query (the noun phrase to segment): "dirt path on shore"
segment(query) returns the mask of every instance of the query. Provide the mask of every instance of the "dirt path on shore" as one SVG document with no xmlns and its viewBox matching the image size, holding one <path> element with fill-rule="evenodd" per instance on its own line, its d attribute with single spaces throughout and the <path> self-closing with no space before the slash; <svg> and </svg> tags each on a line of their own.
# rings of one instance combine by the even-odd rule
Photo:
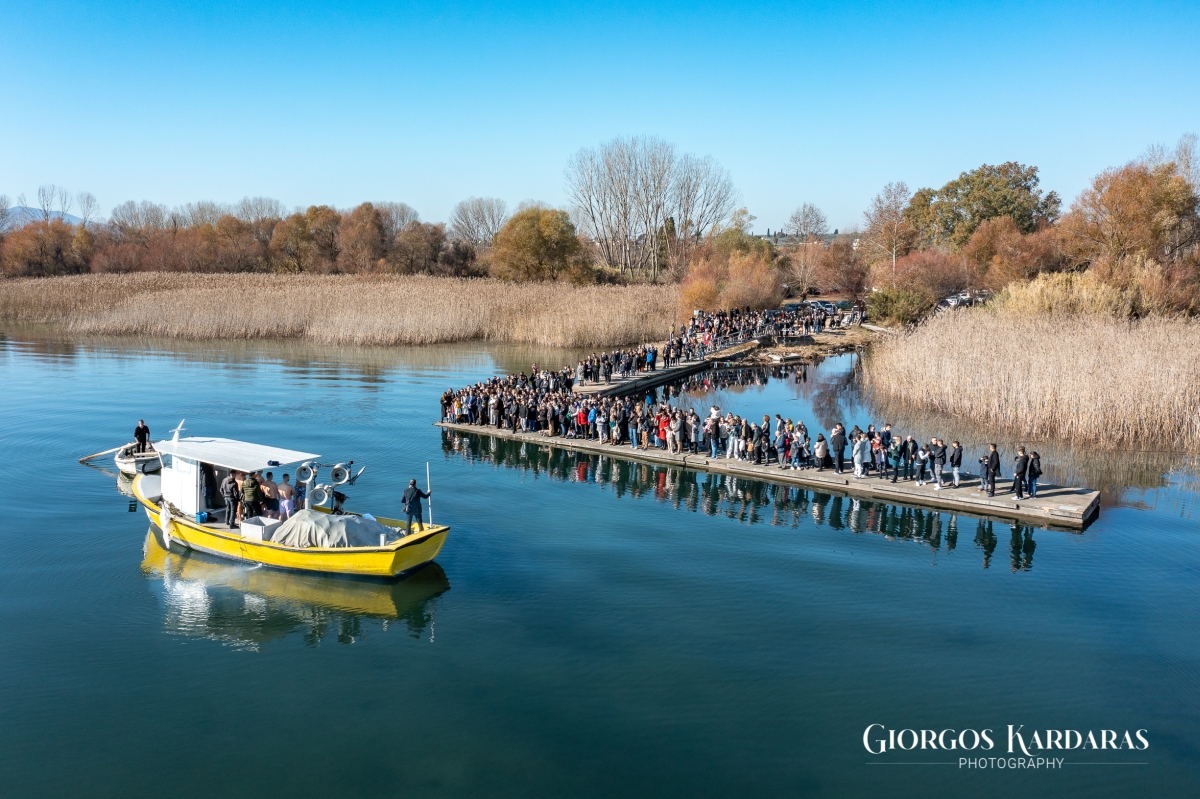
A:
<svg viewBox="0 0 1200 799">
<path fill-rule="evenodd" d="M 771 346 L 759 348 L 741 359 L 739 363 L 746 365 L 768 366 L 789 363 L 803 362 L 816 358 L 857 351 L 886 334 L 876 333 L 858 326 L 848 328 L 835 330 L 804 337 L 796 343 L 776 343 Z"/>
</svg>

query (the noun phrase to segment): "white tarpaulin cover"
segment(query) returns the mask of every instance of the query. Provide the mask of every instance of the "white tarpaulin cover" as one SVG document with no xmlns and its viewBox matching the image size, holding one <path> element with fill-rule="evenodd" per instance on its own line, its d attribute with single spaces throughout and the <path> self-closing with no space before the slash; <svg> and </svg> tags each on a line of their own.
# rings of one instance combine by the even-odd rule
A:
<svg viewBox="0 0 1200 799">
<path fill-rule="evenodd" d="M 400 533 L 397 529 L 385 526 L 376 521 L 353 515 L 333 515 L 311 510 L 300 510 L 283 523 L 272 536 L 272 541 L 285 546 L 300 548 L 317 547 L 374 547 L 380 545 L 380 535 L 386 534 L 389 540 L 395 540 Z"/>
</svg>

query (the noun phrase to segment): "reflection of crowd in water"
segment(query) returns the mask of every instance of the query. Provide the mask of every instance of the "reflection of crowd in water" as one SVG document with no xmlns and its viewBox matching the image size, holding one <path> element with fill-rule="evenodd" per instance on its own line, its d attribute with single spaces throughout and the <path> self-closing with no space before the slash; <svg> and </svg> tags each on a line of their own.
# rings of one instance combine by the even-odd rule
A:
<svg viewBox="0 0 1200 799">
<path fill-rule="evenodd" d="M 933 550 L 953 551 L 958 545 L 960 519 L 958 514 L 886 504 L 794 486 L 779 485 L 730 475 L 707 474 L 554 448 L 544 448 L 528 442 L 459 435 L 449 431 L 443 433 L 443 451 L 468 458 L 544 475 L 555 481 L 595 483 L 612 487 L 617 496 L 647 497 L 680 509 L 733 519 L 749 524 L 761 523 L 795 526 L 810 516 L 816 524 L 857 533 L 876 533 L 892 540 L 911 541 L 927 545 Z M 1000 541 L 995 531 L 1010 528 L 1010 569 L 1030 570 L 1034 551 L 1033 527 L 972 519 L 975 528 L 973 542 L 983 553 L 983 567 L 989 568 Z"/>
</svg>

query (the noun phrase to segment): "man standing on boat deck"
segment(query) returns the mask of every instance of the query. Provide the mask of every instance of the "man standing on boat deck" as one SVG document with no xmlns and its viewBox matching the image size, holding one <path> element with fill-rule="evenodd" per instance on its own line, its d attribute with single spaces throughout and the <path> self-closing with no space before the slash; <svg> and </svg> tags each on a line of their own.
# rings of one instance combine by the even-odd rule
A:
<svg viewBox="0 0 1200 799">
<path fill-rule="evenodd" d="M 231 529 L 237 528 L 237 510 L 240 492 L 234 472 L 230 471 L 220 485 L 219 492 L 225 504 L 225 524 Z"/>
<path fill-rule="evenodd" d="M 242 482 L 242 492 L 243 520 L 261 515 L 262 510 L 260 501 L 262 493 L 255 473 L 247 473 Z"/>
<path fill-rule="evenodd" d="M 150 434 L 150 430 L 143 420 L 139 419 L 138 425 L 135 429 L 134 434 L 136 445 L 134 452 L 141 453 L 146 451 Z"/>
<path fill-rule="evenodd" d="M 415 516 L 420 531 L 424 530 L 422 515 L 421 499 L 430 497 L 431 492 L 422 492 L 417 486 L 416 479 L 411 479 L 401 498 L 403 507 L 406 517 L 406 534 L 412 533 L 412 523 Z"/>
</svg>

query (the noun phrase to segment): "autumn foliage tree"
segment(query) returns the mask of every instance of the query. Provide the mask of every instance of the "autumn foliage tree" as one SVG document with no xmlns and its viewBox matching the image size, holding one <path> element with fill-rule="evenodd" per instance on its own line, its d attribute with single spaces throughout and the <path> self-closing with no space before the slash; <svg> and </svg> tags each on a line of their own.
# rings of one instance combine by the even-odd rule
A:
<svg viewBox="0 0 1200 799">
<path fill-rule="evenodd" d="M 998 289 L 1015 280 L 1029 280 L 1044 272 L 1056 272 L 1068 267 L 1068 258 L 1064 249 L 1060 230 L 1056 226 L 1047 225 L 1029 234 L 1023 233 L 1011 217 L 1005 216 L 988 220 L 977 227 L 962 252 L 973 271 L 970 288 Z"/>
<path fill-rule="evenodd" d="M 753 309 L 776 307 L 783 297 L 782 283 L 790 264 L 768 240 L 749 235 L 746 228 L 749 224 L 738 221 L 751 217 L 744 213 L 734 215 L 734 223 L 714 236 L 710 237 L 692 251 L 688 270 L 681 283 L 681 314 L 688 315 L 696 309 L 706 311 L 749 307 Z"/>
<path fill-rule="evenodd" d="M 576 228 L 565 211 L 540 207 L 531 207 L 523 210 L 511 217 L 496 234 L 493 241 L 491 275 L 502 279 L 516 281 L 531 281 L 552 280 L 587 270 L 586 253 L 576 233 Z"/>
<path fill-rule="evenodd" d="M 866 286 L 869 271 L 869 267 L 861 246 L 856 248 L 854 243 L 855 237 L 848 235 L 843 235 L 836 238 L 822 250 L 816 266 L 816 281 L 823 292 L 840 292 L 856 297 L 862 294 Z M 887 264 L 890 268 L 890 260 Z"/>
<path fill-rule="evenodd" d="M 55 218 L 31 222 L 7 235 L 4 240 L 4 272 L 8 275 L 32 276 L 39 277 L 72 274 L 87 271 L 91 245 L 90 234 Z"/>
<path fill-rule="evenodd" d="M 904 210 L 904 217 L 922 247 L 944 246 L 956 250 L 966 245 L 978 227 L 989 220 L 1005 217 L 1010 218 L 1022 233 L 1027 234 L 1055 221 L 1059 215 L 1060 200 L 1054 191 L 1043 194 L 1039 187 L 1038 168 L 1013 162 L 997 165 L 983 165 L 974 170 L 962 173 L 939 189 L 923 188 L 914 194 Z"/>
</svg>

